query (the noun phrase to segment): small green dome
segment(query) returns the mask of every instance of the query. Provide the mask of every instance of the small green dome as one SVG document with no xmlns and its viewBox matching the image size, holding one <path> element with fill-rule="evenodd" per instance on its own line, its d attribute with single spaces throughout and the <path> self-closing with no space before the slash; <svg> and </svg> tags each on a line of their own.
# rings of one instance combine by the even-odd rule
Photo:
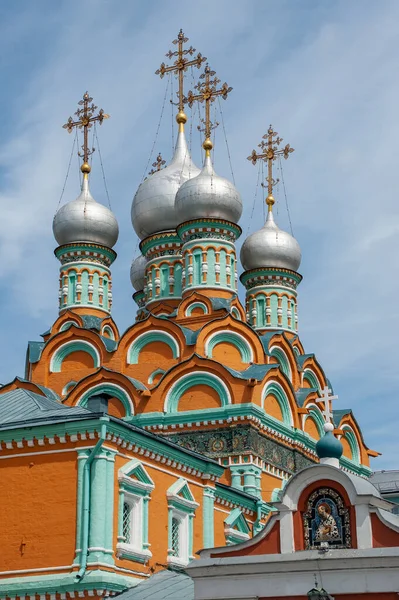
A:
<svg viewBox="0 0 399 600">
<path fill-rule="evenodd" d="M 333 458 L 340 459 L 343 453 L 343 446 L 341 442 L 336 438 L 332 432 L 333 427 L 329 422 L 324 426 L 325 430 L 325 435 L 317 442 L 316 446 L 316 450 L 317 454 L 320 459 L 325 458 Z"/>
</svg>

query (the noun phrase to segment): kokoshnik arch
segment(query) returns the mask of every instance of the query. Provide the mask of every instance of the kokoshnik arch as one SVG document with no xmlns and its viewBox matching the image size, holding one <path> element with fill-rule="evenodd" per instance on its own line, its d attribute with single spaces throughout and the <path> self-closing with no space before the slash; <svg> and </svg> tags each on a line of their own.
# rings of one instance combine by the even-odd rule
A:
<svg viewBox="0 0 399 600">
<path fill-rule="evenodd" d="M 332 386 L 313 353 L 306 353 L 298 335 L 298 288 L 301 254 L 298 242 L 275 223 L 272 168 L 275 157 L 293 152 L 288 144 L 280 150 L 280 139 L 270 126 L 259 153 L 252 152 L 251 162 L 267 161 L 268 213 L 265 225 L 243 242 L 240 259 L 243 270 L 240 279 L 245 289 L 245 307 L 240 303 L 236 241 L 242 233 L 238 223 L 242 212 L 242 197 L 233 183 L 215 172 L 212 161 L 210 105 L 217 98 L 226 99 L 232 88 L 221 81 L 180 32 L 169 55 L 172 65 L 162 64 L 157 74 L 178 77 L 178 137 L 173 158 L 165 168 L 159 158 L 154 171 L 139 185 L 132 204 L 132 224 L 140 240 L 140 255 L 132 262 L 131 279 L 138 308 L 135 322 L 121 335 L 112 316 L 112 270 L 119 227 L 113 212 L 91 196 L 88 134 L 93 121 L 101 124 L 107 116 L 85 92 L 74 120 L 70 118 L 64 128 L 83 130 L 82 187 L 78 197 L 62 206 L 55 215 L 53 229 L 58 245 L 54 253 L 60 262 L 59 315 L 40 341 L 28 343 L 25 379 L 17 378 L 0 389 L 0 420 L 3 487 L 8 490 L 2 509 L 6 524 L 1 530 L 3 552 L 0 561 L 0 596 L 49 595 L 56 598 L 112 595 L 149 577 L 159 566 L 184 567 L 200 548 L 235 544 L 262 530 L 268 520 L 272 501 L 294 473 L 317 462 L 316 444 L 323 433 L 323 411 L 331 411 L 334 434 L 343 443 L 342 470 L 365 478 L 370 474 L 369 457 L 378 454 L 368 449 L 351 409 L 332 410 L 328 394 L 320 403 L 321 391 Z M 204 104 L 204 165 L 197 168 L 190 155 L 185 135 L 185 105 Z M 203 69 L 194 91 L 184 91 L 184 76 L 188 66 Z"/>
</svg>

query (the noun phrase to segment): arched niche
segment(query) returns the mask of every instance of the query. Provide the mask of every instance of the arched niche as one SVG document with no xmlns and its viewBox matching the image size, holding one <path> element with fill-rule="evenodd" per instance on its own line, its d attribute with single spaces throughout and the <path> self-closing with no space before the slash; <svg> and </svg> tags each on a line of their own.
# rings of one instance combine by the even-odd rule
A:
<svg viewBox="0 0 399 600">
<path fill-rule="evenodd" d="M 134 415 L 134 405 L 127 391 L 119 385 L 112 383 L 102 383 L 92 387 L 83 394 L 78 400 L 77 404 L 85 408 L 90 397 L 101 393 L 105 393 L 111 397 L 108 401 L 108 406 L 109 414 L 119 418 L 130 417 Z"/>
<path fill-rule="evenodd" d="M 185 311 L 185 316 L 189 317 L 192 316 L 199 316 L 203 315 L 208 314 L 208 309 L 205 303 L 199 301 L 195 301 L 188 305 Z"/>
<path fill-rule="evenodd" d="M 246 364 L 253 362 L 253 352 L 251 347 L 247 340 L 239 333 L 227 330 L 212 333 L 207 339 L 205 343 L 205 355 L 210 358 L 214 358 L 215 349 L 219 346 L 223 344 L 223 351 L 219 348 L 218 356 L 215 359 L 226 364 L 230 364 L 229 353 L 233 355 L 231 356 L 233 364 L 237 362 L 237 357 L 239 357 L 239 362 Z M 221 360 L 224 356 L 225 360 Z"/>
<path fill-rule="evenodd" d="M 262 392 L 262 407 L 268 415 L 280 420 L 286 424 L 292 426 L 293 424 L 293 417 L 289 401 L 285 392 L 281 385 L 276 382 L 267 382 Z M 270 414 L 267 409 L 268 407 L 270 411 Z"/>
<path fill-rule="evenodd" d="M 283 372 L 288 378 L 292 382 L 292 373 L 289 361 L 287 356 L 285 352 L 280 348 L 274 345 L 270 350 L 270 356 L 274 357 L 278 362 Z"/>
<path fill-rule="evenodd" d="M 76 368 L 84 366 L 88 368 L 100 368 L 100 354 L 93 344 L 84 340 L 80 340 L 78 341 L 69 341 L 57 348 L 53 354 L 50 361 L 50 372 L 54 373 L 57 372 L 61 372 L 65 358 L 74 356 L 76 364 L 77 362 Z"/>
<path fill-rule="evenodd" d="M 181 400 L 189 390 L 199 392 L 193 400 L 191 408 L 185 407 L 185 410 L 195 410 L 209 408 L 218 408 L 229 405 L 231 400 L 229 391 L 225 383 L 218 377 L 211 373 L 203 371 L 195 371 L 185 375 L 175 382 L 169 390 L 166 397 L 164 405 L 164 412 L 169 413 L 175 413 L 182 410 L 179 405 Z M 208 388 L 208 398 L 206 395 L 206 388 Z M 208 400 L 211 406 L 206 406 Z M 198 399 L 202 405 L 198 405 Z"/>
<path fill-rule="evenodd" d="M 177 359 L 180 355 L 180 349 L 177 341 L 169 332 L 158 330 L 151 330 L 140 335 L 133 341 L 128 350 L 127 357 L 128 364 L 138 364 L 140 360 L 140 355 L 146 348 L 148 353 L 152 355 L 153 361 L 152 362 L 160 359 L 163 360 Z"/>
</svg>

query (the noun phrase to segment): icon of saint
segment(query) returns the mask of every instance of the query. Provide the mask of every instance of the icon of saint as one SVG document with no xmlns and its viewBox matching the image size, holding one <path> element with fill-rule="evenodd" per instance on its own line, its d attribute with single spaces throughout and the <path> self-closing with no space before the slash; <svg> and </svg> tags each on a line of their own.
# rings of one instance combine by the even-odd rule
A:
<svg viewBox="0 0 399 600">
<path fill-rule="evenodd" d="M 324 502 L 317 507 L 318 516 L 320 520 L 315 534 L 315 541 L 336 541 L 341 538 L 337 524 L 335 519 L 331 513 L 331 508 L 328 503 Z"/>
</svg>

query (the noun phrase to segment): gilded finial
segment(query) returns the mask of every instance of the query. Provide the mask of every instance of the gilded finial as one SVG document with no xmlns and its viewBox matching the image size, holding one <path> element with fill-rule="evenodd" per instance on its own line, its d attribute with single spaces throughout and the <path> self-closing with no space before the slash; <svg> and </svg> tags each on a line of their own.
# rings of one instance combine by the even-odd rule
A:
<svg viewBox="0 0 399 600">
<path fill-rule="evenodd" d="M 81 167 L 81 170 L 85 177 L 87 177 L 91 170 L 91 168 L 88 162 L 89 156 L 96 150 L 93 146 L 90 150 L 88 143 L 88 131 L 92 126 L 93 122 L 98 121 L 101 125 L 104 119 L 108 119 L 109 115 L 105 113 L 101 108 L 96 115 L 94 114 L 98 107 L 94 105 L 93 100 L 87 91 L 86 91 L 82 99 L 77 103 L 83 108 L 79 108 L 75 113 L 77 119 L 75 122 L 71 116 L 63 126 L 70 134 L 75 127 L 81 129 L 83 128 L 84 135 L 84 139 L 82 147 L 83 152 L 78 153 L 83 160 Z"/>
<path fill-rule="evenodd" d="M 152 164 L 153 169 L 150 170 L 149 175 L 152 175 L 157 172 L 161 170 L 166 163 L 166 161 L 162 159 L 162 157 L 161 153 L 159 153 L 155 162 L 153 163 Z"/>
<path fill-rule="evenodd" d="M 155 73 L 156 74 L 163 78 L 166 73 L 171 72 L 178 75 L 179 88 L 177 93 L 178 97 L 178 102 L 177 104 L 179 112 L 176 116 L 176 120 L 179 125 L 179 130 L 183 132 L 187 117 L 184 112 L 184 73 L 189 66 L 195 66 L 200 69 L 202 63 L 207 59 L 200 54 L 199 52 L 194 59 L 190 60 L 186 59 L 187 55 L 193 56 L 196 51 L 192 46 L 184 50 L 184 44 L 188 43 L 189 37 L 188 39 L 180 28 L 177 38 L 171 42 L 179 48 L 175 51 L 169 50 L 165 57 L 171 59 L 176 56 L 176 59 L 173 64 L 168 66 L 163 62 Z"/>
<path fill-rule="evenodd" d="M 219 95 L 225 100 L 233 88 L 224 83 L 218 90 L 217 87 L 220 81 L 216 76 L 216 72 L 210 69 L 209 65 L 207 63 L 203 72 L 200 76 L 200 80 L 195 88 L 199 93 L 195 94 L 190 90 L 187 96 L 184 100 L 191 107 L 194 101 L 203 102 L 205 101 L 205 119 L 201 119 L 204 126 L 203 128 L 199 127 L 197 128 L 205 133 L 205 139 L 203 147 L 208 157 L 213 146 L 210 138 L 212 129 L 218 126 L 218 122 L 212 123 L 210 117 L 210 105 Z"/>
<path fill-rule="evenodd" d="M 284 148 L 278 148 L 283 140 L 282 138 L 278 137 L 278 133 L 274 131 L 271 124 L 266 134 L 264 135 L 261 142 L 258 146 L 261 150 L 261 153 L 257 153 L 254 149 L 248 159 L 255 165 L 259 159 L 261 159 L 268 163 L 268 174 L 266 179 L 267 185 L 268 195 L 266 199 L 266 203 L 268 206 L 268 210 L 270 213 L 275 202 L 272 194 L 273 188 L 279 181 L 279 179 L 273 179 L 273 163 L 276 158 L 281 155 L 286 159 L 295 150 L 287 143 Z M 262 182 L 262 187 L 267 187 L 263 184 Z"/>
</svg>

